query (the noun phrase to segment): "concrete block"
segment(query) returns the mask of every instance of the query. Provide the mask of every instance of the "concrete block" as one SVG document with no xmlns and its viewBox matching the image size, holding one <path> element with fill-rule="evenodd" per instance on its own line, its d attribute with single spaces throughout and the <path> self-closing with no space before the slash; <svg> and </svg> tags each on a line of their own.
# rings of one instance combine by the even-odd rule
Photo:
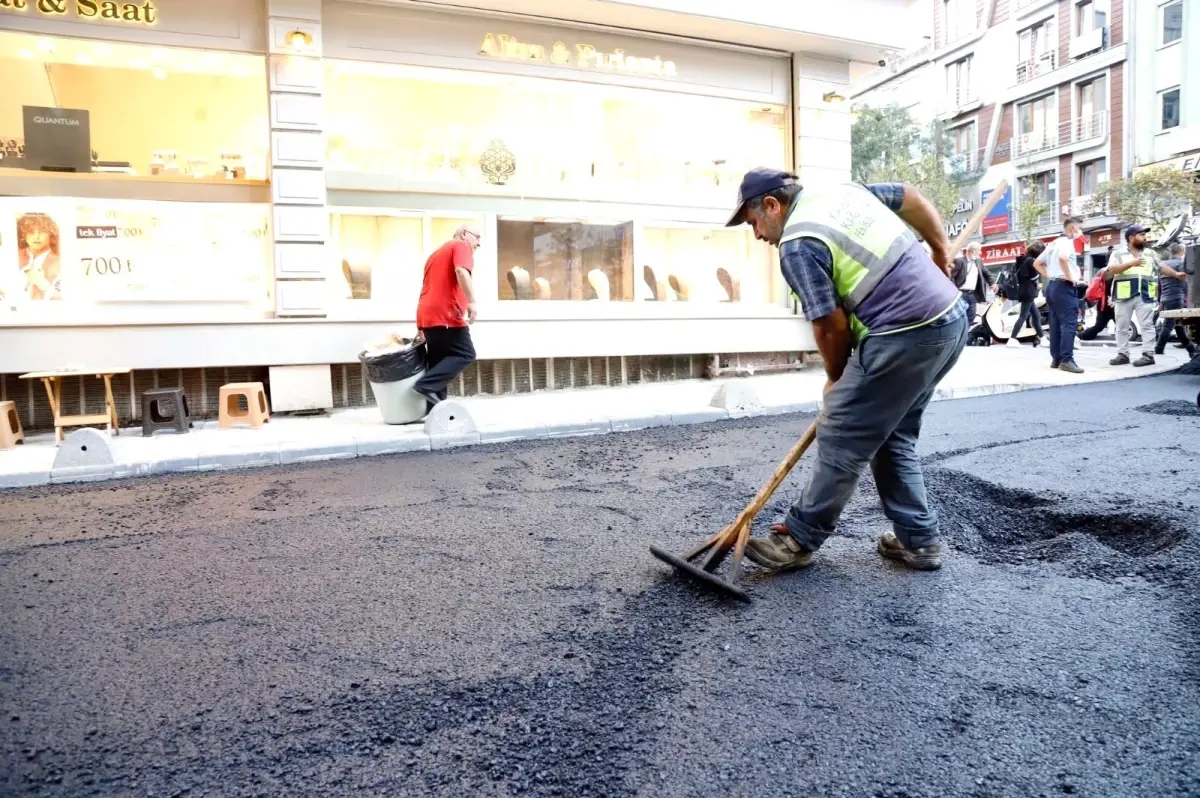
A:
<svg viewBox="0 0 1200 798">
<path fill-rule="evenodd" d="M 431 439 L 429 435 L 417 428 L 400 434 L 388 434 L 382 431 L 360 432 L 355 435 L 355 444 L 357 455 L 361 457 L 397 454 L 419 451 L 431 451 Z"/>
<path fill-rule="evenodd" d="M 66 482 L 93 481 L 113 478 L 114 469 L 114 458 L 109 434 L 89 427 L 70 432 L 58 447 L 50 475 L 51 483 Z"/>
<path fill-rule="evenodd" d="M 585 436 L 601 434 L 606 434 L 612 431 L 611 421 L 604 420 L 602 421 L 592 421 L 576 423 L 562 423 L 553 425 L 549 427 L 548 437 L 553 438 Z"/>
<path fill-rule="evenodd" d="M 521 427 L 485 429 L 480 431 L 479 435 L 481 443 L 502 443 L 523 440 L 532 440 L 549 437 L 550 432 L 546 427 L 538 425 Z"/>
<path fill-rule="evenodd" d="M 0 489 L 10 489 L 42 486 L 50 484 L 51 478 L 50 470 L 41 471 L 0 473 Z"/>
<path fill-rule="evenodd" d="M 730 381 L 720 386 L 710 402 L 710 407 L 724 409 L 732 416 L 749 415 L 763 411 L 763 404 L 756 391 L 747 383 L 738 381 Z"/>
<path fill-rule="evenodd" d="M 762 415 L 810 414 L 818 412 L 820 408 L 820 402 L 814 401 L 803 402 L 783 405 L 768 406 L 762 411 Z"/>
<path fill-rule="evenodd" d="M 668 426 L 673 422 L 670 413 L 663 413 L 658 415 L 618 419 L 612 419 L 611 424 L 612 432 L 626 432 Z"/>
<path fill-rule="evenodd" d="M 429 439 L 432 450 L 442 450 L 452 448 L 475 445 L 481 442 L 480 432 L 471 432 L 460 434 L 450 434 L 430 435 Z"/>
<path fill-rule="evenodd" d="M 199 459 L 199 470 L 204 471 L 233 469 L 280 465 L 281 461 L 280 449 L 278 444 L 270 445 L 263 447 L 252 447 L 201 452 Z"/>
<path fill-rule="evenodd" d="M 424 432 L 431 436 L 455 436 L 475 434 L 479 432 L 478 426 L 467 408 L 464 404 L 455 400 L 447 400 L 437 404 L 425 419 Z"/>
<path fill-rule="evenodd" d="M 728 410 L 712 408 L 704 410 L 679 413 L 672 414 L 671 419 L 672 425 L 681 425 L 711 422 L 721 420 L 726 420 L 730 417 Z"/>
<path fill-rule="evenodd" d="M 357 444 L 352 440 L 345 442 L 339 442 L 304 444 L 285 444 L 280 447 L 280 464 L 285 465 L 297 463 L 322 461 L 338 459 L 352 459 L 358 456 Z"/>
</svg>

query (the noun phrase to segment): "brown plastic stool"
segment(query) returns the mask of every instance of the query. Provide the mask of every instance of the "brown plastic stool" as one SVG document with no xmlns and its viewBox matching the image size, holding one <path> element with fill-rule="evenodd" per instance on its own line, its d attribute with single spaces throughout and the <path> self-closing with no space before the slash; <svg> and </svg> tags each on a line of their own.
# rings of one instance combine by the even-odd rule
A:
<svg viewBox="0 0 1200 798">
<path fill-rule="evenodd" d="M 191 426 L 190 411 L 185 391 L 181 388 L 163 388 L 147 390 L 142 394 L 142 424 L 143 436 L 151 436 L 159 430 L 170 430 L 177 433 L 186 434 Z"/>
<path fill-rule="evenodd" d="M 219 393 L 219 429 L 226 429 L 239 424 L 247 424 L 256 429 L 271 421 L 263 384 L 258 382 L 228 384 L 221 387 Z M 248 410 L 242 410 L 238 398 L 245 398 Z"/>
<path fill-rule="evenodd" d="M 21 424 L 14 401 L 2 401 L 0 405 L 0 449 L 10 449 L 25 442 L 25 438 Z"/>
</svg>

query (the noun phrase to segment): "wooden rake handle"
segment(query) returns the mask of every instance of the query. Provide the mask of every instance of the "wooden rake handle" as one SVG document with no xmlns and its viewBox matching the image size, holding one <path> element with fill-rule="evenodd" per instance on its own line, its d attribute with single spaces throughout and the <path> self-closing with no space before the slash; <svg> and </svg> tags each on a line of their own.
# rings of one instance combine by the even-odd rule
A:
<svg viewBox="0 0 1200 798">
<path fill-rule="evenodd" d="M 969 240 L 979 228 L 988 215 L 1001 198 L 1010 185 L 1003 178 L 992 192 L 988 199 L 969 220 L 966 226 L 952 243 L 948 256 L 953 260 L 966 246 Z"/>
<path fill-rule="evenodd" d="M 748 527 L 792 469 L 815 440 L 817 432 L 818 419 L 813 421 L 803 435 L 792 448 L 782 462 L 778 465 L 769 481 L 763 485 L 749 505 L 745 508 L 731 526 L 737 528 L 744 526 Z"/>
</svg>

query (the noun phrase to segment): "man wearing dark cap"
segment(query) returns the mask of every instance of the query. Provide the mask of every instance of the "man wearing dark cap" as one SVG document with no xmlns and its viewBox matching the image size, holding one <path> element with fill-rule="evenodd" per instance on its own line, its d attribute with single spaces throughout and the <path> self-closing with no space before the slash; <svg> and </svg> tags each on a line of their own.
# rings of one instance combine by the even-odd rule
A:
<svg viewBox="0 0 1200 798">
<path fill-rule="evenodd" d="M 869 464 L 886 514 L 894 528 L 877 541 L 880 554 L 918 570 L 934 570 L 942 565 L 937 516 L 928 505 L 917 447 L 923 413 L 937 385 L 956 362 L 968 337 L 967 305 L 950 277 L 949 242 L 937 211 L 915 188 L 897 184 L 870 185 L 846 184 L 805 192 L 794 174 L 761 167 L 745 174 L 730 225 L 750 224 L 757 239 L 779 247 L 781 273 L 800 301 L 823 359 L 827 378 L 824 407 L 817 431 L 817 461 L 808 486 L 782 522 L 772 526 L 769 536 L 751 540 L 745 554 L 760 566 L 777 571 L 809 566 L 817 549 L 831 535 L 864 470 Z M 926 253 L 914 230 L 930 248 Z"/>
<path fill-rule="evenodd" d="M 1114 366 L 1131 364 L 1129 353 L 1133 319 L 1136 314 L 1142 334 L 1142 355 L 1132 363 L 1136 367 L 1153 366 L 1156 340 L 1154 329 L 1154 315 L 1158 292 L 1159 259 L 1153 249 L 1148 246 L 1147 227 L 1134 223 L 1125 230 L 1125 245 L 1114 250 L 1108 262 L 1107 273 L 1113 277 L 1112 298 L 1116 317 L 1118 354 L 1109 363 Z"/>
</svg>

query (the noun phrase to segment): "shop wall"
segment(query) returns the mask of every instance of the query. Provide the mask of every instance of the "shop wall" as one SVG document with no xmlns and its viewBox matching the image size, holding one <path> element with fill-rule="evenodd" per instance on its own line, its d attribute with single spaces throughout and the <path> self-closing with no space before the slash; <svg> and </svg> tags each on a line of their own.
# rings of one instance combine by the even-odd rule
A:
<svg viewBox="0 0 1200 798">
<path fill-rule="evenodd" d="M 18 137 L 22 135 L 24 123 L 22 109 L 23 105 L 50 107 L 56 103 L 50 80 L 44 65 L 38 62 L 9 60 L 5 62 L 4 74 L 2 78 L 3 92 L 6 96 L 0 104 L 0 137 Z M 0 17 L 0 24 L 4 18 Z"/>
<path fill-rule="evenodd" d="M 619 36 L 604 32 L 530 23 L 523 20 L 408 10 L 333 0 L 327 0 L 323 8 L 323 53 L 326 58 L 387 62 L 557 78 L 575 81 L 608 83 L 785 104 L 789 96 L 790 66 L 787 58 L 645 38 Z M 674 63 L 674 75 L 652 76 L 637 71 L 606 68 L 597 64 L 597 56 L 620 51 L 626 56 Z M 500 35 L 511 37 L 520 43 L 544 48 L 545 58 L 534 59 L 484 53 L 488 33 L 496 44 Z M 555 42 L 562 42 L 569 59 L 559 66 L 552 57 Z M 596 54 L 581 65 L 579 57 L 581 46 Z"/>
<path fill-rule="evenodd" d="M 345 363 L 352 361 L 367 343 L 380 340 L 394 329 L 412 335 L 411 324 L 278 320 L 253 324 L 168 324 L 91 327 L 0 327 L 0 373 L 21 373 L 71 363 L 119 363 L 141 369 Z M 478 321 L 471 331 L 480 359 L 614 356 L 624 354 L 650 355 L 816 351 L 810 326 L 795 317 L 781 315 L 775 318 L 682 318 L 602 320 L 557 320 L 551 329 L 542 321 Z"/>
<path fill-rule="evenodd" d="M 35 1 L 31 0 L 23 10 L 0 8 L 0 28 L 50 35 L 99 39 L 137 43 L 172 45 L 241 52 L 265 52 L 267 48 L 266 0 L 151 0 L 155 10 L 155 21 L 151 24 L 80 18 L 74 11 L 76 6 L 74 0 L 68 3 L 69 12 L 65 14 L 49 14 L 39 11 Z"/>
</svg>

